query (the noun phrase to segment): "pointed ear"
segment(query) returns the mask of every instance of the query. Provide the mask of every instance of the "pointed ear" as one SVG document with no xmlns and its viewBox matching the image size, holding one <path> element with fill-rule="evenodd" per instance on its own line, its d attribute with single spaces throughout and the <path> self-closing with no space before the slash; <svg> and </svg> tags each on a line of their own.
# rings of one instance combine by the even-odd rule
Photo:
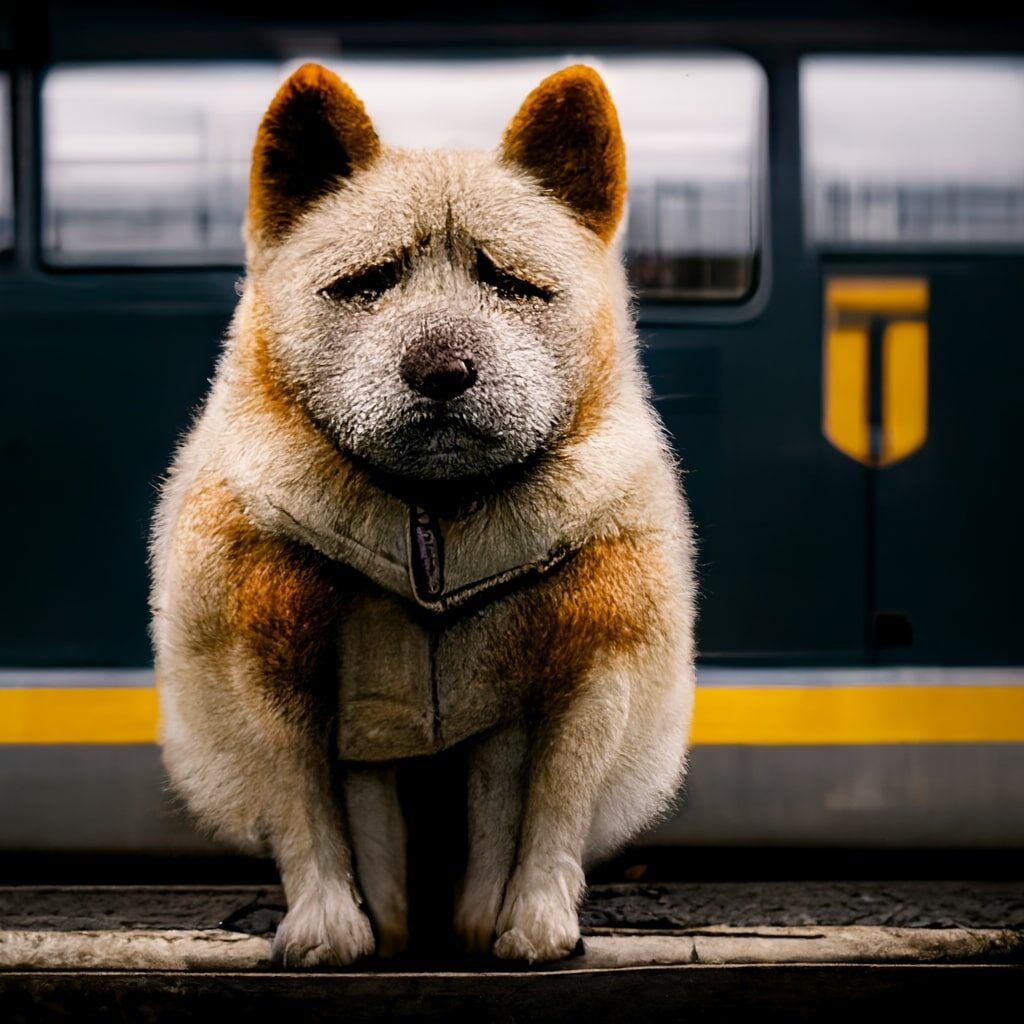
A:
<svg viewBox="0 0 1024 1024">
<path fill-rule="evenodd" d="M 574 65 L 547 77 L 531 92 L 503 134 L 501 159 L 524 170 L 570 207 L 578 219 L 606 241 L 612 238 L 621 216 L 626 192 L 625 152 L 617 115 L 610 95 L 600 76 L 586 65 Z"/>
<path fill-rule="evenodd" d="M 272 242 L 291 226 L 308 205 L 354 171 L 370 164 L 379 152 L 380 142 L 360 100 L 339 77 L 319 64 L 307 63 L 294 72 L 277 92 L 260 124 L 253 152 L 248 209 L 248 231 L 251 238 L 266 243 Z"/>
</svg>

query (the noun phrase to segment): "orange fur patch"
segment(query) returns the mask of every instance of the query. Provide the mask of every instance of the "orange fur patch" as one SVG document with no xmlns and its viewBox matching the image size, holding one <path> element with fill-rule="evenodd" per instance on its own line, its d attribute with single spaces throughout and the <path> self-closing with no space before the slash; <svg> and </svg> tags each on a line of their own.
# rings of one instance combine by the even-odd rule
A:
<svg viewBox="0 0 1024 1024">
<path fill-rule="evenodd" d="M 530 695 L 545 715 L 556 712 L 560 704 L 571 696 L 597 659 L 612 652 L 628 652 L 653 639 L 665 626 L 659 611 L 660 602 L 648 581 L 662 577 L 659 551 L 653 543 L 626 533 L 615 537 L 593 539 L 553 576 L 520 592 L 514 599 L 515 608 L 494 661 L 494 678 L 524 695 Z"/>
<path fill-rule="evenodd" d="M 587 378 L 580 392 L 566 437 L 571 441 L 579 440 L 589 435 L 598 427 L 603 413 L 612 398 L 612 391 L 617 365 L 617 353 L 615 327 L 611 312 L 603 308 L 596 319 L 588 347 L 589 360 Z"/>
<path fill-rule="evenodd" d="M 220 480 L 207 482 L 187 495 L 178 524 L 178 541 L 188 553 L 188 566 L 194 577 L 192 593 L 201 599 L 195 604 L 189 633 L 196 648 L 212 653 L 238 650 L 257 664 L 259 671 L 246 676 L 261 688 L 271 704 L 295 713 L 307 710 L 324 657 L 330 649 L 343 596 L 340 569 L 311 549 L 258 530 L 247 518 L 239 501 Z"/>
<path fill-rule="evenodd" d="M 251 534 L 240 536 L 235 543 L 245 551 L 229 567 L 228 582 L 231 598 L 228 605 L 229 617 L 237 634 L 247 642 L 269 675 L 279 678 L 287 674 L 307 674 L 314 669 L 338 612 L 339 597 L 332 567 L 310 549 L 278 540 Z"/>
<path fill-rule="evenodd" d="M 260 123 L 253 151 L 248 212 L 250 229 L 265 241 L 271 241 L 289 228 L 309 204 L 332 189 L 339 180 L 372 163 L 380 149 L 379 139 L 361 101 L 346 83 L 320 64 L 308 63 L 297 69 L 279 89 Z"/>
<path fill-rule="evenodd" d="M 575 64 L 548 77 L 530 93 L 502 136 L 502 158 L 526 171 L 570 207 L 579 219 L 605 241 L 610 240 L 621 218 L 626 192 L 626 171 L 625 150 L 616 110 L 605 84 L 593 68 Z"/>
<path fill-rule="evenodd" d="M 271 353 L 268 335 L 259 329 L 245 333 L 241 348 L 242 363 L 251 386 L 244 388 L 245 400 L 249 403 L 256 403 L 279 415 L 294 421 L 298 406 L 298 390 L 289 385 Z"/>
<path fill-rule="evenodd" d="M 317 475 L 336 488 L 343 485 L 350 488 L 357 487 L 364 477 L 352 464 L 321 432 L 310 418 L 296 388 L 289 384 L 273 356 L 267 334 L 259 329 L 245 333 L 240 352 L 240 361 L 247 384 L 240 389 L 249 405 L 257 411 L 268 415 L 275 421 L 264 428 L 297 436 L 305 449 L 306 457 L 315 460 Z"/>
</svg>

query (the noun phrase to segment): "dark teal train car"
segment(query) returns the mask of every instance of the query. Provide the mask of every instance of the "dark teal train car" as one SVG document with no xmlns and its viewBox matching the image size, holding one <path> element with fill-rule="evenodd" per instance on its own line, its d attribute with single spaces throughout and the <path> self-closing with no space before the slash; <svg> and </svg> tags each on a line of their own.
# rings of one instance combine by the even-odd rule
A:
<svg viewBox="0 0 1024 1024">
<path fill-rule="evenodd" d="M 193 4 L 129 15 L 51 2 L 0 23 L 0 336 L 4 400 L 0 421 L 0 536 L 5 537 L 0 626 L 0 850 L 186 851 L 208 848 L 168 808 L 162 794 L 147 624 L 145 542 L 155 485 L 207 384 L 236 297 L 246 164 L 257 117 L 281 76 L 302 57 L 315 56 L 343 70 L 391 143 L 491 146 L 520 96 L 542 72 L 580 57 L 598 63 L 617 100 L 629 150 L 630 207 L 622 244 L 633 282 L 647 371 L 683 467 L 699 538 L 701 672 L 689 794 L 652 843 L 1010 848 L 1024 844 L 1024 513 L 1021 295 L 1024 291 L 1024 29 L 1019 19 L 1000 22 L 794 16 L 752 20 L 740 10 L 680 20 L 653 11 L 555 23 L 521 5 L 507 18 L 391 24 L 299 16 L 265 20 Z"/>
</svg>

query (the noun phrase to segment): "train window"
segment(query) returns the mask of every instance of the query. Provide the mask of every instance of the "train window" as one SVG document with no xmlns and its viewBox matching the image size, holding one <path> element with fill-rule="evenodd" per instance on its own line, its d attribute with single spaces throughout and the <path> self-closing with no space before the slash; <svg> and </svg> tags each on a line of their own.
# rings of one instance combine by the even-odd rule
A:
<svg viewBox="0 0 1024 1024">
<path fill-rule="evenodd" d="M 47 75 L 42 90 L 43 198 L 43 254 L 48 263 L 63 266 L 134 266 L 236 264 L 241 262 L 240 228 L 244 208 L 247 166 L 261 104 L 273 93 L 276 76 L 272 67 L 251 65 L 200 67 L 132 65 L 56 69 Z"/>
<path fill-rule="evenodd" d="M 11 97 L 9 78 L 6 74 L 0 72 L 0 251 L 9 250 L 13 244 L 13 169 L 10 107 Z"/>
<path fill-rule="evenodd" d="M 995 58 L 881 57 L 872 58 L 815 56 L 803 60 L 800 71 L 805 222 L 809 242 L 827 248 L 936 248 L 1021 246 L 1024 242 L 1024 60 Z"/>
<path fill-rule="evenodd" d="M 394 145 L 492 148 L 523 97 L 546 74 L 577 59 L 594 64 L 604 76 L 616 100 L 628 147 L 630 194 L 624 246 L 633 281 L 645 297 L 687 301 L 739 301 L 754 290 L 762 227 L 765 78 L 758 64 L 742 55 L 682 57 L 585 56 L 559 59 L 401 60 L 349 58 L 335 66 L 363 99 L 382 136 Z M 260 114 L 289 66 L 249 65 L 156 65 L 59 67 L 44 82 L 44 255 L 53 266 L 196 265 L 241 262 L 240 232 L 250 149 Z"/>
</svg>

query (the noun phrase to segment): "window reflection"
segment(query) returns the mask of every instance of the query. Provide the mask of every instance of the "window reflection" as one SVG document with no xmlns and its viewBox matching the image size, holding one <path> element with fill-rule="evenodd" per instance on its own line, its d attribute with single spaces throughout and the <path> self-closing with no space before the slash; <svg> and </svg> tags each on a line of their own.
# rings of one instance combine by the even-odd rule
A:
<svg viewBox="0 0 1024 1024">
<path fill-rule="evenodd" d="M 817 57 L 802 61 L 801 82 L 805 207 L 810 241 L 827 246 L 900 245 L 933 247 L 975 245 L 1021 245 L 1024 241 L 1024 60 L 966 58 L 859 58 Z"/>
<path fill-rule="evenodd" d="M 523 97 L 547 74 L 578 59 L 595 65 L 605 78 L 615 98 L 627 143 L 631 191 L 623 245 L 634 282 L 646 296 L 707 300 L 738 299 L 752 291 L 760 239 L 765 79 L 756 63 L 744 57 L 600 58 L 583 55 L 558 59 L 426 60 L 401 61 L 349 59 L 334 66 L 362 97 L 383 138 L 391 144 L 413 147 L 493 148 Z M 44 246 L 49 262 L 68 265 L 133 265 L 238 263 L 242 257 L 240 236 L 250 149 L 261 112 L 289 66 L 257 65 L 98 66 L 58 68 L 44 83 Z"/>
<path fill-rule="evenodd" d="M 274 69 L 266 66 L 180 67 L 104 67 L 58 69 L 46 77 L 43 94 L 44 194 L 44 250 L 47 260 L 59 264 L 137 265 L 238 263 L 241 259 L 240 227 L 244 208 L 249 153 L 262 106 L 277 85 Z"/>
</svg>

